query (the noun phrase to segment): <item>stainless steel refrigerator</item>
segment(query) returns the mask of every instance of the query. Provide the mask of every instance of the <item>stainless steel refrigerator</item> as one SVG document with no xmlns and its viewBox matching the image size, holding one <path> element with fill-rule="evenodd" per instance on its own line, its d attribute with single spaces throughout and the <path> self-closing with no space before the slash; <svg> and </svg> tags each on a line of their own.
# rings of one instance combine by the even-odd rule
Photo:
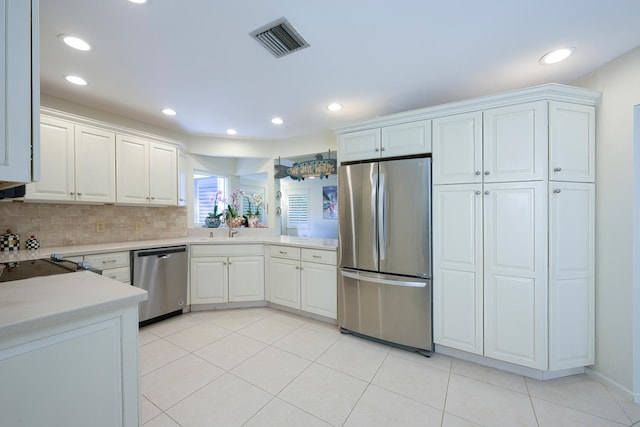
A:
<svg viewBox="0 0 640 427">
<path fill-rule="evenodd" d="M 432 312 L 431 209 L 431 157 L 412 158 L 374 161 L 364 163 L 344 164 L 338 169 L 339 249 L 339 266 L 338 321 L 343 332 L 349 332 L 407 347 L 428 354 L 433 350 L 432 325 Z"/>
</svg>

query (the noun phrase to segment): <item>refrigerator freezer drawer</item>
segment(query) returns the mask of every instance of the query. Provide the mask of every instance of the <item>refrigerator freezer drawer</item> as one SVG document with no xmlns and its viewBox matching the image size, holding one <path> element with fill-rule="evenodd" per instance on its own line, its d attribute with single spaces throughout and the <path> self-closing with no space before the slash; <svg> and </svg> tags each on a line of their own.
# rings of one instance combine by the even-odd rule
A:
<svg viewBox="0 0 640 427">
<path fill-rule="evenodd" d="M 339 281 L 339 323 L 340 327 L 359 334 L 401 345 L 429 351 L 433 351 L 432 325 L 432 288 L 431 281 L 427 279 L 407 278 L 378 274 L 371 274 L 341 269 Z"/>
</svg>

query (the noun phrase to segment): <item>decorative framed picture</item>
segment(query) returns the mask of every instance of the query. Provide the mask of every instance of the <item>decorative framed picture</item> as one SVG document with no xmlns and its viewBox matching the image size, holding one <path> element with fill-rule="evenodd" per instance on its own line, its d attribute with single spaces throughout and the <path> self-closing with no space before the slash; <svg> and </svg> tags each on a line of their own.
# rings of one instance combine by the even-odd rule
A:
<svg viewBox="0 0 640 427">
<path fill-rule="evenodd" d="M 337 190 L 337 186 L 323 186 L 323 219 L 338 219 L 338 207 Z"/>
</svg>

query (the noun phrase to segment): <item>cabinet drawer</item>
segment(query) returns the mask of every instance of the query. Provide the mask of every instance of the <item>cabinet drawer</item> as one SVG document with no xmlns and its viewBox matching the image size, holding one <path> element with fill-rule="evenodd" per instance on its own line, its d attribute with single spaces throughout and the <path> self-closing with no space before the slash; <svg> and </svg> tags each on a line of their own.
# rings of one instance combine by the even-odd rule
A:
<svg viewBox="0 0 640 427">
<path fill-rule="evenodd" d="M 90 263 L 92 267 L 103 270 L 106 269 L 122 267 L 129 267 L 130 258 L 130 254 L 127 250 L 126 252 L 120 252 L 108 253 L 89 255 L 85 255 L 84 261 Z"/>
<path fill-rule="evenodd" d="M 301 259 L 304 261 L 320 263 L 325 264 L 336 265 L 337 261 L 337 256 L 335 251 L 320 250 L 310 249 L 302 249 L 301 254 Z"/>
<path fill-rule="evenodd" d="M 216 256 L 258 255 L 263 255 L 263 244 L 213 244 L 209 245 L 191 245 L 191 257 Z"/>
<path fill-rule="evenodd" d="M 272 245 L 270 248 L 270 253 L 271 257 L 284 258 L 299 260 L 301 251 L 300 248 L 285 246 Z"/>
<path fill-rule="evenodd" d="M 117 268 L 104 269 L 102 272 L 102 275 L 109 278 L 125 283 L 129 283 L 131 279 L 130 274 L 130 267 L 119 267 Z"/>
</svg>

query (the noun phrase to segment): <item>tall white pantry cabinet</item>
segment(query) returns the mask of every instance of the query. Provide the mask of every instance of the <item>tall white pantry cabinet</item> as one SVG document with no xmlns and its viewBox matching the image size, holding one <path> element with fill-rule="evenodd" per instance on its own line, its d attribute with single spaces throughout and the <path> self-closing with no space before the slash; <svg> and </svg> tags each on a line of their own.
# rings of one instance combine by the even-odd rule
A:
<svg viewBox="0 0 640 427">
<path fill-rule="evenodd" d="M 483 99 L 474 106 L 471 102 L 449 115 L 433 118 L 433 229 L 434 339 L 437 351 L 462 351 L 545 372 L 559 372 L 594 364 L 594 296 L 595 106 L 599 99 L 599 93 L 560 85 L 546 85 Z"/>
</svg>

